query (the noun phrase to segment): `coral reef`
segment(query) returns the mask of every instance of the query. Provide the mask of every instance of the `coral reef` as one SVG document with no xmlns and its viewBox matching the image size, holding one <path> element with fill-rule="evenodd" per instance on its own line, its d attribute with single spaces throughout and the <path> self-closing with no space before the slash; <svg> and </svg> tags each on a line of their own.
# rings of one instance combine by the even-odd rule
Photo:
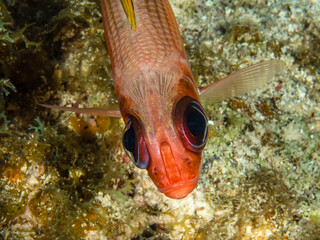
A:
<svg viewBox="0 0 320 240">
<path fill-rule="evenodd" d="M 148 177 L 146 171 L 136 168 L 125 155 L 121 146 L 122 120 L 112 118 L 83 116 L 41 108 L 37 103 L 47 103 L 63 105 L 107 106 L 116 103 L 112 80 L 111 67 L 104 41 L 99 0 L 68 0 L 20 1 L 0 0 L 0 229 L 0 239 L 225 239 L 319 239 L 320 233 L 320 65 L 320 2 L 315 0 L 251 1 L 179 0 L 171 2 L 178 21 L 196 81 L 203 87 L 238 69 L 266 59 L 280 58 L 286 62 L 286 71 L 266 86 L 242 97 L 231 99 L 205 108 L 209 118 L 210 130 L 209 140 L 203 155 L 203 168 L 201 180 L 193 193 L 181 200 L 168 199 L 159 192 Z"/>
</svg>

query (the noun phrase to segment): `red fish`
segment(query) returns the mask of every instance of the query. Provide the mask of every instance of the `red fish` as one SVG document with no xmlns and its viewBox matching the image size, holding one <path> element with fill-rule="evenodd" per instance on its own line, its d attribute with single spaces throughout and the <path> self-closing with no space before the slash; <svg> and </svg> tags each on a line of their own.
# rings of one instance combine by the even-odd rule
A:
<svg viewBox="0 0 320 240">
<path fill-rule="evenodd" d="M 113 69 L 113 79 L 120 110 L 111 110 L 99 108 L 83 109 L 63 107 L 42 104 L 42 106 L 57 109 L 89 114 L 122 117 L 126 124 L 122 142 L 126 151 L 136 166 L 147 170 L 150 177 L 159 190 L 168 197 L 178 199 L 186 197 L 195 188 L 200 177 L 202 165 L 202 151 L 205 146 L 208 135 L 207 117 L 201 104 L 211 103 L 242 94 L 261 86 L 284 68 L 284 63 L 280 60 L 266 61 L 238 71 L 215 83 L 199 90 L 195 83 L 185 51 L 176 20 L 168 0 L 101 0 L 102 15 L 107 46 Z"/>
</svg>

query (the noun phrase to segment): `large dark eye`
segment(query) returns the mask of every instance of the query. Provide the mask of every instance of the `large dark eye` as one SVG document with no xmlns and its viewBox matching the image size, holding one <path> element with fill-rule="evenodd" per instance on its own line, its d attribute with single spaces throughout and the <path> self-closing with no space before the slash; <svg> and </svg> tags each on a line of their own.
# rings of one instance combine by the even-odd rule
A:
<svg viewBox="0 0 320 240">
<path fill-rule="evenodd" d="M 192 151 L 198 152 L 202 150 L 206 143 L 208 135 L 207 117 L 201 105 L 195 100 L 189 97 L 185 97 L 178 102 L 176 106 L 175 115 L 176 123 L 181 137 L 186 147 L 187 147 Z"/>
<path fill-rule="evenodd" d="M 129 124 L 130 124 L 125 132 L 124 132 L 122 141 L 124 146 L 126 150 L 132 153 L 134 153 L 135 149 L 135 133 L 133 127 L 131 127 L 131 122 L 129 119 Z"/>
<path fill-rule="evenodd" d="M 122 142 L 127 154 L 134 164 L 140 168 L 145 169 L 149 166 L 150 161 L 150 157 L 146 146 L 140 125 L 137 120 L 133 117 L 130 117 L 127 122 L 124 132 L 122 140 Z"/>
</svg>

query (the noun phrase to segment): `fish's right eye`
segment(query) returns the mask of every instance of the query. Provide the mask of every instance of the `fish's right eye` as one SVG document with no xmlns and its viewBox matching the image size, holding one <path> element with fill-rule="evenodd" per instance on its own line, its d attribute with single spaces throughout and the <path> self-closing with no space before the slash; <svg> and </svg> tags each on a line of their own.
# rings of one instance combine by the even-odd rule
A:
<svg viewBox="0 0 320 240">
<path fill-rule="evenodd" d="M 135 147 L 135 133 L 133 127 L 131 126 L 131 122 L 130 120 L 127 122 L 130 122 L 128 128 L 126 125 L 126 129 L 123 135 L 122 141 L 124 148 L 132 154 L 134 153 Z"/>
<path fill-rule="evenodd" d="M 150 160 L 149 152 L 148 151 L 144 140 L 142 128 L 140 126 L 138 122 L 134 117 L 130 117 L 127 122 L 124 132 L 122 140 L 122 143 L 125 149 L 127 154 L 131 160 L 136 166 L 140 168 L 145 169 L 149 166 Z"/>
</svg>

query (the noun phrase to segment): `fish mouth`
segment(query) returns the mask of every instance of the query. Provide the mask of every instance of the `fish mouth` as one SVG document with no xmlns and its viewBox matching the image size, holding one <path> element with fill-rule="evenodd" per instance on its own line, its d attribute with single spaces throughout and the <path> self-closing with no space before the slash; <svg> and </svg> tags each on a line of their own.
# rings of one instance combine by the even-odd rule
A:
<svg viewBox="0 0 320 240">
<path fill-rule="evenodd" d="M 194 178 L 190 180 L 186 181 L 181 181 L 168 187 L 169 188 L 159 188 L 159 191 L 167 196 L 167 197 L 175 199 L 180 199 L 184 198 L 190 193 L 194 190 L 197 185 L 198 181 L 200 178 L 200 176 L 199 175 Z"/>
</svg>

